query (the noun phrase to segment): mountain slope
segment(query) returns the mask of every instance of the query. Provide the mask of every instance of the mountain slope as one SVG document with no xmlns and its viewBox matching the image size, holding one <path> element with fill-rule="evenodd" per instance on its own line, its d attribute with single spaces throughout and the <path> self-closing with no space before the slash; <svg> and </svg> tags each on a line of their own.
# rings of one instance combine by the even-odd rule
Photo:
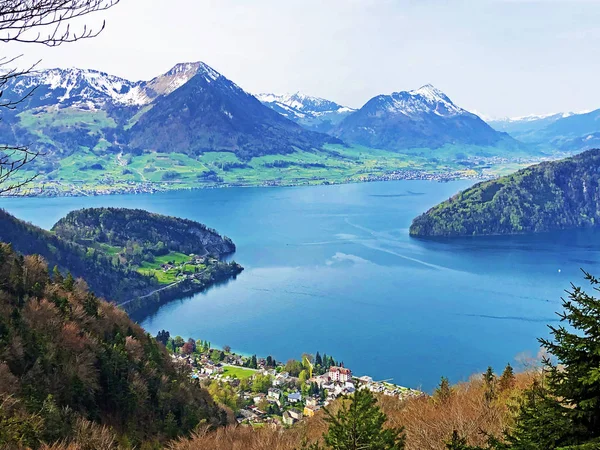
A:
<svg viewBox="0 0 600 450">
<path fill-rule="evenodd" d="M 508 132 L 514 137 L 525 142 L 545 145 L 555 149 L 566 151 L 577 151 L 598 147 L 600 132 L 600 108 L 591 112 L 577 113 L 562 113 L 545 116 L 531 116 L 521 118 L 491 121 L 490 125 L 496 129 Z"/>
<path fill-rule="evenodd" d="M 414 236 L 459 236 L 513 234 L 535 232 L 543 232 L 561 229 L 595 227 L 600 224 L 600 149 L 588 151 L 567 159 L 535 165 L 498 179 L 477 184 L 434 207 L 414 220 L 410 228 L 410 234 Z"/>
<path fill-rule="evenodd" d="M 52 227 L 52 231 L 64 239 L 74 241 L 84 245 L 107 242 L 114 246 L 125 247 L 133 242 L 145 248 L 156 246 L 160 241 L 167 244 L 170 250 L 188 254 L 192 253 L 203 256 L 208 254 L 217 258 L 235 252 L 235 245 L 229 238 L 220 236 L 217 231 L 209 228 L 202 224 L 190 220 L 173 217 L 165 216 L 138 209 L 110 208 L 88 208 L 70 212 L 67 216 L 61 219 Z"/>
<path fill-rule="evenodd" d="M 297 123 L 310 130 L 327 133 L 344 118 L 355 110 L 351 108 L 345 107 L 329 100 L 309 96 L 296 92 L 297 93 L 280 95 L 272 94 L 260 94 L 256 96 L 262 103 L 287 118 Z"/>
<path fill-rule="evenodd" d="M 334 138 L 306 130 L 263 105 L 254 97 L 217 72 L 205 68 L 169 95 L 158 98 L 149 111 L 143 114 L 129 132 L 129 146 L 135 149 L 152 150 L 162 152 L 179 152 L 191 155 L 199 155 L 205 152 L 218 151 L 232 152 L 244 159 L 269 154 L 287 154 L 298 150 L 313 151 L 321 148 L 323 144 L 337 142 Z"/>
<path fill-rule="evenodd" d="M 146 447 L 141 444 L 163 441 L 189 432 L 202 421 L 215 426 L 227 423 L 226 413 L 215 405 L 209 394 L 191 379 L 187 369 L 175 366 L 168 352 L 122 311 L 88 292 L 85 282 L 62 278 L 57 274 L 50 280 L 46 263 L 42 258 L 35 256 L 20 257 L 6 244 L 0 244 L 0 445 L 4 448 L 38 448 L 42 442 L 77 441 L 86 448 L 117 448 L 107 445 L 119 435 L 134 448 L 157 448 L 156 444 Z"/>
<path fill-rule="evenodd" d="M 156 280 L 142 275 L 133 270 L 119 264 L 114 264 L 111 256 L 99 251 L 88 253 L 88 247 L 60 237 L 53 233 L 24 222 L 0 209 L 0 242 L 10 242 L 14 250 L 24 255 L 38 254 L 45 258 L 51 267 L 57 266 L 63 271 L 70 271 L 74 277 L 85 277 L 91 288 L 96 295 L 111 299 L 119 303 L 134 297 L 145 294 L 159 286 Z"/>
<path fill-rule="evenodd" d="M 238 274 L 241 268 L 234 263 L 217 262 L 206 262 L 207 278 L 200 284 L 195 284 L 190 280 L 182 280 L 175 289 L 160 292 L 159 298 L 145 298 L 144 302 L 130 303 L 134 299 L 147 295 L 165 286 L 154 276 L 149 276 L 138 268 L 146 263 L 153 263 L 155 258 L 175 252 L 186 254 L 209 255 L 217 258 L 235 251 L 235 246 L 230 239 L 221 237 L 216 231 L 196 222 L 151 213 L 141 210 L 106 208 L 75 210 L 55 224 L 51 232 L 42 229 L 17 219 L 0 209 L 0 242 L 10 242 L 14 249 L 24 255 L 39 254 L 52 266 L 86 279 L 95 294 L 114 301 L 118 304 L 128 304 L 128 310 L 142 313 L 157 304 L 192 291 L 196 292 L 217 281 L 227 279 Z"/>
<path fill-rule="evenodd" d="M 130 81 L 120 77 L 94 70 L 73 68 L 65 69 L 52 69 L 36 71 L 10 80 L 5 87 L 3 97 L 16 101 L 31 92 L 25 103 L 25 109 L 51 105 L 55 106 L 66 107 L 74 106 L 83 109 L 103 108 L 109 106 L 138 106 L 147 104 L 160 95 L 167 95 L 184 84 L 200 70 L 209 71 L 213 69 L 200 62 L 178 64 L 166 73 L 148 81 Z"/>
<path fill-rule="evenodd" d="M 492 146 L 504 141 L 513 141 L 508 135 L 495 131 L 477 116 L 457 106 L 442 92 L 429 84 L 417 90 L 411 91 L 396 92 L 389 95 L 380 95 L 371 99 L 361 108 L 347 117 L 334 129 L 333 134 L 346 142 L 377 148 L 396 150 L 415 148 L 437 148 L 449 144 L 462 144 L 484 146 Z"/>
<path fill-rule="evenodd" d="M 267 154 L 287 154 L 297 150 L 312 151 L 320 149 L 324 143 L 338 142 L 335 138 L 308 131 L 264 106 L 259 101 L 204 63 L 179 63 L 167 72 L 149 81 L 130 81 L 98 71 L 77 69 L 52 69 L 35 72 L 12 79 L 3 93 L 3 97 L 14 101 L 27 97 L 17 110 L 4 116 L 0 128 L 0 142 L 28 145 L 45 154 L 44 163 L 36 162 L 35 171 L 49 173 L 59 168 L 59 162 L 72 155 L 92 153 L 100 158 L 110 155 L 159 151 L 185 153 L 194 157 L 206 151 L 222 151 L 233 152 L 244 158 Z"/>
</svg>

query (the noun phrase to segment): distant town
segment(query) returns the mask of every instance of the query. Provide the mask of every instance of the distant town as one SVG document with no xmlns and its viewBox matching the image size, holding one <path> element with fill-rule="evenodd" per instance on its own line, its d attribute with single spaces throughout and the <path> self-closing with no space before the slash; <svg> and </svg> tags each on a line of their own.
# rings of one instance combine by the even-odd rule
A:
<svg viewBox="0 0 600 450">
<path fill-rule="evenodd" d="M 167 331 L 161 331 L 157 336 L 157 340 L 163 343 L 171 353 L 173 360 L 189 371 L 191 377 L 198 380 L 218 402 L 232 410 L 239 424 L 258 426 L 291 426 L 307 417 L 311 417 L 338 397 L 352 394 L 358 389 L 367 389 L 373 392 L 403 399 L 425 395 L 421 391 L 391 384 L 389 380 L 376 381 L 370 376 L 356 376 L 341 362 L 336 362 L 332 357 L 318 353 L 314 355 L 304 354 L 301 360 L 290 360 L 285 363 L 277 361 L 270 356 L 266 358 L 249 357 L 236 354 L 227 346 L 222 349 L 215 349 L 206 341 L 189 339 L 185 341 L 180 337 L 171 338 Z"/>
</svg>

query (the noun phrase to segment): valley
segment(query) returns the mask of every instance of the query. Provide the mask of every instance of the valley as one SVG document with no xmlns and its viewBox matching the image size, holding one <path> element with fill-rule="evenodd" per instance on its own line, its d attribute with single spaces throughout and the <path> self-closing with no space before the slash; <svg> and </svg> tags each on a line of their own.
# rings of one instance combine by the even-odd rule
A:
<svg viewBox="0 0 600 450">
<path fill-rule="evenodd" d="M 15 182 L 37 176 L 27 187 L 13 194 L 29 196 L 88 196 L 108 194 L 149 193 L 173 190 L 217 187 L 288 186 L 350 183 L 364 181 L 414 179 L 450 180 L 455 179 L 488 179 L 539 161 L 564 157 L 572 151 L 520 142 L 503 132 L 494 130 L 477 116 L 457 106 L 442 92 L 429 84 L 419 89 L 377 96 L 357 110 L 326 100 L 297 93 L 287 96 L 264 94 L 254 97 L 204 63 L 179 63 L 169 71 L 147 82 L 133 82 L 101 72 L 79 69 L 54 69 L 37 72 L 10 80 L 4 95 L 14 101 L 38 85 L 18 110 L 8 115 L 0 126 L 0 141 L 27 145 L 40 156 L 15 175 Z"/>
</svg>

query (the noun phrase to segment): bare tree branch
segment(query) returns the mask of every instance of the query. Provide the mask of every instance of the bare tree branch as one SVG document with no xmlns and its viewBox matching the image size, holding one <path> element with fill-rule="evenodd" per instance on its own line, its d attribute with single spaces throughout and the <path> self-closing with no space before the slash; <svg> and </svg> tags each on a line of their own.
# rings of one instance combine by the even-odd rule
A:
<svg viewBox="0 0 600 450">
<path fill-rule="evenodd" d="M 117 4 L 120 0 L 0 0 L 0 42 L 11 42 L 36 43 L 51 46 L 57 46 L 66 42 L 73 42 L 78 40 L 97 36 L 105 27 L 104 21 L 98 30 L 88 29 L 85 25 L 79 30 L 72 30 L 70 21 L 94 12 L 106 10 Z"/>
<path fill-rule="evenodd" d="M 106 10 L 117 4 L 121 0 L 0 0 L 0 42 L 34 43 L 54 47 L 66 42 L 72 42 L 97 36 L 104 29 L 105 23 L 95 30 L 84 25 L 78 30 L 72 30 L 71 25 L 73 20 L 94 12 Z M 2 144 L 0 148 L 0 194 L 13 193 L 35 179 L 37 175 L 28 176 L 13 182 L 9 182 L 24 166 L 37 158 L 41 153 L 26 146 Z M 34 93 L 36 87 L 31 88 L 17 99 L 6 99 L 3 94 L 12 81 L 33 71 L 38 63 L 34 64 L 25 70 L 18 70 L 13 68 L 14 63 L 18 60 L 18 56 L 13 58 L 0 57 L 0 109 L 14 110 Z"/>
</svg>

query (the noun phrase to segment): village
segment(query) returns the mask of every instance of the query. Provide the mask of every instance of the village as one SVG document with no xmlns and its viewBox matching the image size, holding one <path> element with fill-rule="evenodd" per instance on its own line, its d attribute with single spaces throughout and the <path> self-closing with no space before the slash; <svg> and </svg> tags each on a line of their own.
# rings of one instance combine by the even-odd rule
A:
<svg viewBox="0 0 600 450">
<path fill-rule="evenodd" d="M 284 364 L 276 361 L 270 356 L 266 358 L 246 357 L 232 353 L 227 347 L 223 350 L 215 350 L 202 341 L 198 341 L 195 351 L 191 351 L 191 339 L 178 349 L 173 340 L 167 348 L 172 351 L 172 359 L 189 368 L 192 377 L 205 386 L 217 401 L 229 407 L 234 412 L 238 423 L 256 426 L 291 426 L 307 417 L 311 417 L 339 397 L 354 393 L 358 389 L 367 389 L 378 394 L 392 396 L 402 399 L 426 395 L 418 390 L 394 385 L 386 381 L 375 381 L 369 376 L 353 376 L 352 371 L 341 363 L 329 366 L 328 361 L 333 361 L 325 356 L 325 363 L 318 353 L 316 359 L 310 355 L 303 355 L 302 361 L 291 360 Z M 178 337 L 174 341 L 180 340 L 180 346 L 182 339 Z"/>
</svg>

